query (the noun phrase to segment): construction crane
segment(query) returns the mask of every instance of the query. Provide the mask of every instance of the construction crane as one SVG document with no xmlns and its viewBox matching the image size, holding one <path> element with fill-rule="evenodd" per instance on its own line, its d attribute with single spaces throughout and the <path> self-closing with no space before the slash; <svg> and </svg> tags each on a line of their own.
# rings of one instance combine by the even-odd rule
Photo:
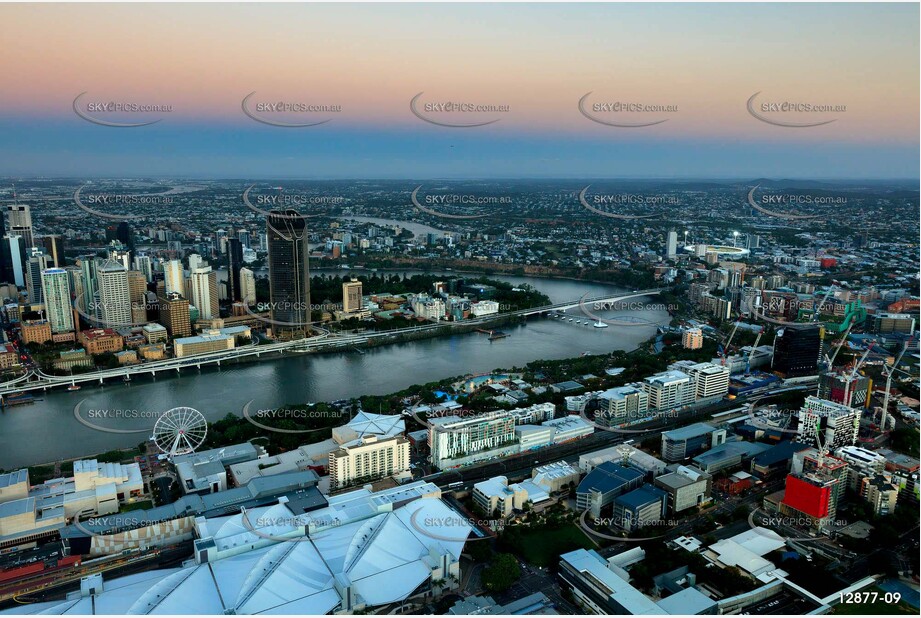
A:
<svg viewBox="0 0 921 618">
<path fill-rule="evenodd" d="M 841 344 L 837 346 L 830 359 L 827 354 L 824 355 L 827 369 L 833 369 L 833 365 L 834 361 L 841 349 L 844 345 L 850 332 L 853 327 L 853 321 L 848 327 L 845 332 L 843 336 Z"/>
<path fill-rule="evenodd" d="M 725 343 L 721 361 L 722 366 L 726 366 L 727 358 L 729 351 L 729 347 L 734 336 L 742 319 L 742 315 L 740 314 L 738 319 L 734 325 Z"/>
<path fill-rule="evenodd" d="M 885 431 L 888 414 L 888 410 L 890 395 L 891 382 L 892 376 L 901 360 L 908 348 L 908 342 L 906 341 L 901 352 L 894 362 L 892 366 L 887 369 L 884 366 L 883 373 L 886 377 L 886 382 L 884 400 L 880 424 L 881 431 Z"/>
<path fill-rule="evenodd" d="M 750 373 L 751 367 L 751 362 L 754 355 L 755 351 L 759 344 L 765 329 L 762 327 L 758 334 L 749 354 L 746 361 L 745 373 L 747 374 Z"/>
<path fill-rule="evenodd" d="M 814 307 L 812 319 L 813 322 L 817 321 L 821 311 L 828 299 L 834 291 L 837 286 L 833 283 L 829 288 L 822 300 L 818 305 Z"/>
<path fill-rule="evenodd" d="M 855 378 L 860 368 L 875 345 L 875 341 L 872 340 L 868 342 L 866 350 L 860 359 L 855 365 L 850 375 L 846 379 L 843 403 L 851 408 L 849 397 L 851 383 Z"/>
</svg>

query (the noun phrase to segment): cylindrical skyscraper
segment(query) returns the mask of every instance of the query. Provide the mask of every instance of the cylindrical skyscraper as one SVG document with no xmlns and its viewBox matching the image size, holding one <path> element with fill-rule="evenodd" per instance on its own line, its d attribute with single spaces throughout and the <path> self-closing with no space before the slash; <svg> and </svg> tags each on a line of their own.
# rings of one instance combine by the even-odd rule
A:
<svg viewBox="0 0 921 618">
<path fill-rule="evenodd" d="M 270 292 L 270 312 L 273 330 L 279 339 L 292 339 L 306 337 L 310 331 L 309 325 L 311 318 L 308 235 L 306 220 L 295 210 L 290 209 L 283 211 L 272 211 L 267 217 L 267 237 Z"/>
</svg>

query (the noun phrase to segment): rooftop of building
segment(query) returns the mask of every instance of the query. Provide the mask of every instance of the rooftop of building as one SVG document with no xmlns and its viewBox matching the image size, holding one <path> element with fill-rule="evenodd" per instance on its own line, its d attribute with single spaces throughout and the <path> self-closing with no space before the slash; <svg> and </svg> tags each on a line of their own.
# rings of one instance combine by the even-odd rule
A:
<svg viewBox="0 0 921 618">
<path fill-rule="evenodd" d="M 608 461 L 597 466 L 580 482 L 577 491 L 582 494 L 593 490 L 604 493 L 616 490 L 645 476 L 642 471 L 622 466 L 613 462 Z"/>
<path fill-rule="evenodd" d="M 579 469 L 564 460 L 536 467 L 532 471 L 532 478 L 536 479 L 540 477 L 550 480 L 562 478 L 575 474 L 579 474 Z"/>
<path fill-rule="evenodd" d="M 479 492 L 488 497 L 497 497 L 502 498 L 514 494 L 514 489 L 509 487 L 507 477 L 503 476 L 496 476 L 474 484 L 474 490 Z"/>
<path fill-rule="evenodd" d="M 258 458 L 262 452 L 261 448 L 249 442 L 243 442 L 226 446 L 173 457 L 173 463 L 186 462 L 200 462 L 212 460 L 220 461 L 224 465 L 229 465 L 234 460 L 242 461 Z"/>
<path fill-rule="evenodd" d="M 645 378 L 644 381 L 650 384 L 661 385 L 665 385 L 677 382 L 690 380 L 690 378 L 685 372 L 674 370 L 670 370 L 661 372 Z"/>
<path fill-rule="evenodd" d="M 558 418 L 546 420 L 541 422 L 541 426 L 548 427 L 552 427 L 558 431 L 585 429 L 593 427 L 592 424 L 585 419 L 578 415 L 570 415 Z"/>
<path fill-rule="evenodd" d="M 762 527 L 756 527 L 727 539 L 720 540 L 708 547 L 705 555 L 709 555 L 724 567 L 737 567 L 751 575 L 764 581 L 772 579 L 768 573 L 774 569 L 774 564 L 762 557 L 767 554 L 786 546 L 785 539 L 773 531 Z"/>
<path fill-rule="evenodd" d="M 593 550 L 580 549 L 560 555 L 561 561 L 569 564 L 575 571 L 587 574 L 591 580 L 599 582 L 611 598 L 631 615 L 662 615 L 667 614 L 666 610 L 660 607 L 645 595 L 619 576 L 612 570 L 608 568 L 606 561 Z"/>
<path fill-rule="evenodd" d="M 329 453 L 335 449 L 337 445 L 330 438 L 322 442 L 305 445 L 270 457 L 266 457 L 239 462 L 229 465 L 230 471 L 237 484 L 243 484 L 257 476 L 267 476 L 284 472 L 306 469 L 314 465 L 327 465 Z"/>
<path fill-rule="evenodd" d="M 582 384 L 576 381 L 568 380 L 553 384 L 553 387 L 557 389 L 562 392 L 572 392 L 586 388 Z"/>
<path fill-rule="evenodd" d="M 678 489 L 698 482 L 710 478 L 710 475 L 702 471 L 695 467 L 683 466 L 678 466 L 675 472 L 671 472 L 656 478 L 654 482 L 669 488 Z"/>
<path fill-rule="evenodd" d="M 89 329 L 81 331 L 81 336 L 90 340 L 103 337 L 119 337 L 118 333 L 113 328 L 102 328 L 100 329 Z"/>
<path fill-rule="evenodd" d="M 729 373 L 729 368 L 720 364 L 716 364 L 711 362 L 699 362 L 691 365 L 689 368 L 694 371 L 707 375 L 713 375 Z"/>
<path fill-rule="evenodd" d="M 15 485 L 22 483 L 28 484 L 29 480 L 28 469 L 22 469 L 14 471 L 8 473 L 0 474 L 0 489 L 6 488 Z"/>
<path fill-rule="evenodd" d="M 640 487 L 631 491 L 616 497 L 614 502 L 630 509 L 639 509 L 658 502 L 663 502 L 667 500 L 667 496 L 666 492 L 649 484 L 645 484 Z"/>
<path fill-rule="evenodd" d="M 333 429 L 332 434 L 333 439 L 343 447 L 357 445 L 365 436 L 375 436 L 381 438 L 387 438 L 403 434 L 405 430 L 405 421 L 400 415 L 393 415 L 377 414 L 360 411 L 344 425 Z"/>
<path fill-rule="evenodd" d="M 606 399 L 614 399 L 612 400 L 623 399 L 629 395 L 643 393 L 644 391 L 636 386 L 632 385 L 626 385 L 609 389 L 599 394 L 597 398 Z"/>
<path fill-rule="evenodd" d="M 198 343 L 203 343 L 221 341 L 225 341 L 232 338 L 233 334 L 225 334 L 220 333 L 216 334 L 202 334 L 194 336 L 178 338 L 174 339 L 174 344 L 188 345 Z"/>
<path fill-rule="evenodd" d="M 347 587 L 357 605 L 382 606 L 405 599 L 432 576 L 440 555 L 445 554 L 456 560 L 472 527 L 438 498 L 421 498 L 397 506 L 391 511 L 375 511 L 304 536 L 303 528 L 282 503 L 249 511 L 245 522 L 241 514 L 205 520 L 201 527 L 207 538 L 199 541 L 210 547 L 239 548 L 210 562 L 116 578 L 106 582 L 102 592 L 90 598 L 75 595 L 50 607 L 49 613 L 114 614 L 145 613 L 185 614 L 243 614 L 282 613 L 292 615 L 321 615 L 334 612 L 343 600 L 338 590 Z M 265 538 L 267 531 L 271 536 L 294 535 L 291 542 L 274 542 Z M 262 527 L 263 536 L 254 535 L 251 528 L 261 521 L 270 523 Z M 435 528 L 427 524 L 431 521 L 456 523 Z M 294 542 L 302 538 L 310 542 Z"/>
<path fill-rule="evenodd" d="M 694 457 L 692 461 L 705 467 L 709 464 L 715 463 L 725 458 L 734 456 L 741 455 L 742 459 L 749 459 L 771 448 L 769 445 L 743 441 L 734 441 L 722 444 L 706 451 Z"/>
<path fill-rule="evenodd" d="M 666 468 L 667 463 L 631 445 L 622 444 L 584 454 L 580 456 L 580 466 L 583 461 L 591 464 L 609 461 L 621 462 L 626 458 L 630 463 L 645 470 L 662 470 Z"/>
<path fill-rule="evenodd" d="M 427 419 L 429 424 L 436 427 L 453 425 L 457 423 L 468 424 L 475 424 L 488 421 L 512 421 L 511 415 L 504 411 L 499 410 L 495 411 L 487 412 L 473 416 L 467 416 L 463 417 L 456 415 L 452 415 L 436 417 L 431 417 Z"/>
<path fill-rule="evenodd" d="M 542 592 L 538 591 L 504 605 L 498 604 L 492 597 L 472 596 L 458 600 L 448 611 L 448 615 L 558 615 L 550 599 Z"/>
<path fill-rule="evenodd" d="M 717 603 L 712 599 L 693 587 L 687 587 L 657 602 L 657 605 L 667 613 L 674 615 L 690 615 L 707 614 L 712 613 Z"/>
<path fill-rule="evenodd" d="M 921 462 L 917 459 L 905 454 L 895 452 L 890 449 L 880 449 L 878 452 L 887 458 L 887 463 L 896 467 L 905 469 L 911 471 L 917 471 Z"/>
<path fill-rule="evenodd" d="M 795 453 L 806 450 L 810 448 L 808 444 L 786 440 L 775 445 L 760 453 L 755 455 L 752 460 L 754 465 L 761 466 L 771 466 L 791 459 Z"/>
<path fill-rule="evenodd" d="M 848 458 L 866 463 L 872 463 L 886 460 L 886 457 L 878 452 L 869 450 L 855 445 L 846 445 L 836 450 L 836 455 L 840 457 Z"/>
<path fill-rule="evenodd" d="M 234 334 L 246 333 L 251 331 L 250 327 L 246 325 L 240 325 L 236 326 L 225 326 L 217 330 L 222 334 Z"/>
<path fill-rule="evenodd" d="M 694 438 L 709 434 L 716 430 L 715 426 L 705 423 L 695 423 L 687 426 L 663 432 L 662 436 L 669 440 L 685 440 Z"/>
<path fill-rule="evenodd" d="M 32 497 L 28 497 L 0 503 L 0 519 L 35 512 L 36 499 Z"/>
<path fill-rule="evenodd" d="M 878 474 L 866 479 L 864 482 L 882 491 L 898 491 L 899 487 L 897 483 L 895 483 L 891 477 L 883 474 Z"/>
</svg>

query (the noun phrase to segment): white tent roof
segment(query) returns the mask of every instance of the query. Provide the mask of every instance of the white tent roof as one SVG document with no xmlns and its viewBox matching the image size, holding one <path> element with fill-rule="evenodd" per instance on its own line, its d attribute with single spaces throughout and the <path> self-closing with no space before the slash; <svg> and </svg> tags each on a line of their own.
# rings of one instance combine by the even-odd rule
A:
<svg viewBox="0 0 921 618">
<path fill-rule="evenodd" d="M 342 446 L 350 446 L 356 443 L 364 436 L 376 436 L 380 438 L 386 438 L 402 434 L 405 430 L 405 422 L 400 415 L 389 415 L 377 414 L 360 411 L 346 425 L 334 428 L 332 432 L 333 439 Z"/>
<path fill-rule="evenodd" d="M 769 529 L 761 527 L 757 527 L 732 537 L 731 540 L 750 551 L 759 556 L 763 556 L 786 545 L 784 538 L 775 532 Z"/>
<path fill-rule="evenodd" d="M 334 580 L 350 583 L 356 596 L 372 607 L 402 600 L 430 578 L 435 561 L 431 555 L 450 554 L 452 561 L 458 559 L 472 526 L 437 497 L 422 497 L 391 511 L 332 526 L 309 537 L 300 536 L 249 551 L 240 545 L 241 553 L 208 563 L 186 567 L 154 571 L 104 581 L 103 592 L 93 597 L 80 597 L 63 602 L 16 608 L 0 613 L 23 614 L 41 612 L 49 614 L 219 614 L 326 614 L 336 609 L 341 599 Z M 221 540 L 257 538 L 244 527 L 240 515 L 208 520 L 201 529 L 211 531 Z M 282 504 L 248 512 L 252 525 L 260 518 L 292 517 Z"/>
</svg>

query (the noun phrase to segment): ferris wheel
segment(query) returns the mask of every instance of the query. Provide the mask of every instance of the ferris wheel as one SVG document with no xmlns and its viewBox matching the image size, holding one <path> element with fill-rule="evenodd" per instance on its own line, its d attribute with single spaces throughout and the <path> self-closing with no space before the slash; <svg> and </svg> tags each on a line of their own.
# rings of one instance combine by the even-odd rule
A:
<svg viewBox="0 0 921 618">
<path fill-rule="evenodd" d="M 153 439 L 157 447 L 171 459 L 175 456 L 192 453 L 203 444 L 207 433 L 207 421 L 200 411 L 187 407 L 176 407 L 163 413 L 156 422 L 154 428 Z"/>
</svg>

